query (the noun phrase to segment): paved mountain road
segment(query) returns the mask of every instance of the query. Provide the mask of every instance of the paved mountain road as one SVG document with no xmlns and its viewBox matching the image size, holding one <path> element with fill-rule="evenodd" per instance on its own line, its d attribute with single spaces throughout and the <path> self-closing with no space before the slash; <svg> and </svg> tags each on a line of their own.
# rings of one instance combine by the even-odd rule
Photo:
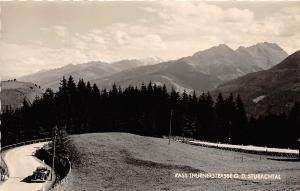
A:
<svg viewBox="0 0 300 191">
<path fill-rule="evenodd" d="M 22 146 L 9 150 L 4 154 L 3 158 L 6 163 L 9 170 L 9 179 L 4 182 L 0 185 L 0 191 L 36 191 L 41 190 L 39 191 L 47 190 L 51 185 L 53 181 L 40 182 L 36 183 L 25 181 L 24 180 L 29 177 L 38 166 L 44 166 L 43 162 L 38 159 L 32 155 L 36 150 L 42 147 L 45 143 L 39 143 Z M 49 169 L 51 167 L 47 166 Z"/>
</svg>

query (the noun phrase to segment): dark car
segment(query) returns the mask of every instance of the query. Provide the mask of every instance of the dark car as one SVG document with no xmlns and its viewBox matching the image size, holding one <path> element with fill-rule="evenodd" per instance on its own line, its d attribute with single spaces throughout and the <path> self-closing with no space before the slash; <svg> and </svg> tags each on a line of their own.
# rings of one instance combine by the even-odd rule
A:
<svg viewBox="0 0 300 191">
<path fill-rule="evenodd" d="M 50 170 L 46 168 L 48 167 L 37 167 L 37 168 L 33 173 L 32 178 L 31 176 L 31 181 L 35 182 L 40 181 L 45 182 L 48 178 L 49 174 L 50 176 Z"/>
</svg>

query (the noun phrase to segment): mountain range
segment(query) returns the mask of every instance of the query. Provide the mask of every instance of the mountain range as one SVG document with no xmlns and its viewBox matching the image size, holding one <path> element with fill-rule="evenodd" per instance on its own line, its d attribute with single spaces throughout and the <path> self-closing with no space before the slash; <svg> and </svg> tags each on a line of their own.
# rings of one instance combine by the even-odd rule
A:
<svg viewBox="0 0 300 191">
<path fill-rule="evenodd" d="M 62 77 L 72 75 L 77 80 L 82 77 L 85 81 L 90 81 L 97 84 L 100 88 L 109 87 L 114 83 L 123 87 L 130 85 L 135 85 L 139 86 L 143 82 L 147 83 L 151 81 L 159 85 L 166 84 L 169 89 L 172 87 L 179 91 L 187 90 L 188 91 L 195 90 L 198 92 L 207 91 L 215 88 L 219 85 L 227 81 L 249 73 L 267 69 L 278 63 L 288 56 L 286 52 L 276 44 L 264 42 L 248 47 L 239 47 L 236 51 L 223 44 L 196 53 L 190 56 L 170 61 L 162 62 L 162 60 L 157 58 L 153 58 L 142 60 L 122 60 L 114 63 L 96 62 L 91 62 L 75 65 L 68 65 L 61 68 L 39 72 L 19 78 L 19 80 L 37 83 L 44 88 L 51 88 L 56 90 Z"/>
<path fill-rule="evenodd" d="M 277 44 L 271 43 L 259 43 L 249 47 L 240 47 L 234 50 L 225 45 L 216 46 L 209 49 L 198 52 L 191 56 L 163 62 L 158 58 L 142 60 L 123 60 L 111 63 L 101 62 L 91 62 L 75 65 L 70 64 L 54 70 L 41 71 L 37 73 L 19 78 L 24 81 L 30 81 L 40 85 L 44 88 L 57 88 L 62 77 L 71 75 L 77 80 L 82 77 L 85 81 L 90 81 L 97 84 L 100 88 L 110 88 L 113 83 L 125 87 L 129 85 L 135 85 L 139 86 L 143 83 L 151 82 L 157 85 L 165 84 L 169 89 L 172 87 L 181 92 L 184 91 L 190 92 L 196 90 L 197 93 L 209 90 L 215 98 L 220 92 L 226 97 L 231 93 L 235 95 L 240 94 L 249 113 L 256 115 L 267 113 L 279 113 L 288 111 L 293 105 L 295 101 L 300 101 L 300 50 L 289 56 Z M 2 86 L 1 99 L 4 106 L 8 103 L 12 103 L 13 107 L 18 107 L 24 98 L 32 101 L 35 96 L 41 94 L 42 90 L 31 83 L 9 82 L 2 82 Z"/>
<path fill-rule="evenodd" d="M 72 64 L 67 65 L 60 68 L 49 70 L 45 70 L 35 73 L 31 75 L 23 76 L 17 80 L 30 82 L 38 84 L 44 88 L 51 88 L 55 90 L 57 90 L 59 86 L 61 80 L 63 76 L 67 77 L 71 75 L 73 76 L 75 80 L 79 80 L 77 79 L 82 78 L 89 80 L 95 79 L 100 77 L 104 77 L 112 74 L 118 72 L 118 70 L 110 65 L 104 62 L 89 62 L 84 64 L 80 64 L 76 65 Z"/>
<path fill-rule="evenodd" d="M 153 84 L 160 85 L 165 84 L 169 90 L 173 87 L 177 91 L 182 92 L 185 90 L 188 92 L 194 91 L 192 90 L 204 91 L 216 86 L 222 81 L 217 78 L 201 72 L 194 69 L 195 68 L 191 65 L 179 60 L 180 61 L 173 61 L 165 62 L 158 64 L 154 65 L 150 65 L 134 68 L 117 73 L 106 78 L 100 78 L 92 81 L 92 83 L 96 83 L 99 87 L 106 88 L 110 88 L 114 83 L 122 87 L 126 87 L 130 85 L 138 86 L 138 87 L 142 85 L 142 83 L 147 83 L 151 81 Z"/>
<path fill-rule="evenodd" d="M 30 82 L 38 84 L 42 87 L 46 89 L 47 88 L 51 88 L 57 90 L 59 86 L 61 80 L 63 76 L 68 77 L 72 75 L 76 82 L 81 78 L 87 81 L 91 81 L 95 79 L 106 77 L 124 70 L 132 68 L 150 64 L 154 64 L 163 60 L 155 57 L 153 58 L 147 58 L 139 60 L 123 60 L 110 63 L 99 61 L 93 61 L 81 64 L 73 65 L 75 64 L 69 64 L 59 68 L 48 70 L 44 70 L 18 78 L 17 80 Z"/>
<path fill-rule="evenodd" d="M 264 42 L 248 47 L 240 47 L 235 51 L 226 45 L 224 44 L 202 51 L 196 53 L 190 57 L 183 58 L 184 61 L 194 66 L 198 70 L 205 73 L 219 78 L 220 80 L 225 81 L 230 80 L 248 73 L 270 68 L 281 61 L 289 55 L 281 48 L 277 44 Z"/>
</svg>

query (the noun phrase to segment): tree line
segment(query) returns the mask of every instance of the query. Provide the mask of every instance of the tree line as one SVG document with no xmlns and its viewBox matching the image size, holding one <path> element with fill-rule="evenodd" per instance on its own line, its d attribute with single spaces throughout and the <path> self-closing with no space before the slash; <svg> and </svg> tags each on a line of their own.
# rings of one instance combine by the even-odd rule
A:
<svg viewBox="0 0 300 191">
<path fill-rule="evenodd" d="M 57 92 L 47 89 L 42 96 L 38 98 L 30 105 L 24 100 L 23 107 L 16 110 L 5 108 L 1 115 L 2 144 L 6 145 L 21 141 L 53 136 L 53 127 L 57 126 L 64 129 L 70 134 L 76 134 L 96 132 L 125 132 L 154 137 L 168 136 L 171 113 L 172 136 L 180 136 L 215 142 L 238 144 L 249 144 L 262 146 L 283 147 L 295 148 L 300 134 L 300 108 L 299 103 L 295 103 L 293 107 L 288 113 L 276 114 L 265 114 L 259 117 L 247 116 L 241 97 L 231 95 L 225 98 L 220 93 L 215 100 L 209 93 L 203 93 L 199 96 L 194 92 L 190 94 L 186 92 L 180 93 L 173 89 L 169 93 L 165 85 L 159 86 L 153 83 L 143 84 L 139 87 L 129 86 L 123 89 L 114 85 L 109 89 L 99 90 L 96 84 L 87 83 L 82 79 L 76 84 L 72 76 L 67 79 L 64 77 Z"/>
</svg>

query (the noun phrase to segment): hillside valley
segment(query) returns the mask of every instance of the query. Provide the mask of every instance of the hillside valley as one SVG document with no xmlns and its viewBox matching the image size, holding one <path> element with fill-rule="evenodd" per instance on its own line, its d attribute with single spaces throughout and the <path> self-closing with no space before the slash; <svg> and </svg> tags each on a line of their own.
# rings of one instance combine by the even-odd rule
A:
<svg viewBox="0 0 300 191">
<path fill-rule="evenodd" d="M 231 93 L 241 95 L 246 105 L 249 112 L 257 115 L 267 113 L 278 113 L 285 112 L 291 108 L 296 101 L 300 102 L 300 51 L 298 51 L 288 57 L 280 63 L 269 69 L 257 72 L 251 73 L 241 77 L 225 83 L 221 85 L 212 92 L 216 97 L 219 92 L 227 96 Z"/>
</svg>

